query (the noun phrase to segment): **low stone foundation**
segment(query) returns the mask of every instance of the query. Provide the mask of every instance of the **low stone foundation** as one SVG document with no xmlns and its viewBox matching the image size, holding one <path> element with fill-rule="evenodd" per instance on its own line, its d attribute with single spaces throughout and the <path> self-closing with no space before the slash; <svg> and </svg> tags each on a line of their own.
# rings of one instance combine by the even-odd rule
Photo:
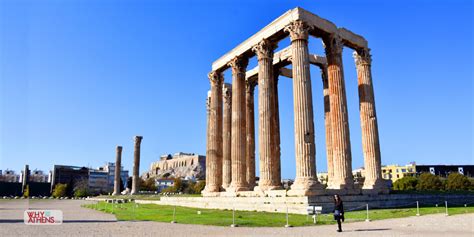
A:
<svg viewBox="0 0 474 237">
<path fill-rule="evenodd" d="M 322 212 L 327 213 L 332 212 L 334 207 L 333 196 L 326 195 L 324 196 L 296 197 L 222 197 L 162 197 L 160 201 L 151 201 L 137 200 L 136 203 L 151 203 L 161 205 L 172 205 L 208 209 L 213 209 L 230 210 L 235 208 L 235 210 L 252 211 L 277 212 L 284 213 L 288 209 L 288 213 L 301 214 L 307 214 L 307 207 L 310 205 L 323 206 Z M 429 205 L 433 206 L 437 204 L 444 206 L 446 200 L 449 206 L 458 206 L 466 204 L 474 204 L 474 194 L 446 195 L 420 195 L 398 194 L 389 194 L 385 195 L 347 195 L 341 197 L 344 202 L 344 207 L 346 211 L 365 209 L 368 203 L 370 209 L 390 208 L 403 207 L 416 207 L 417 200 L 420 206 L 424 206 Z"/>
</svg>

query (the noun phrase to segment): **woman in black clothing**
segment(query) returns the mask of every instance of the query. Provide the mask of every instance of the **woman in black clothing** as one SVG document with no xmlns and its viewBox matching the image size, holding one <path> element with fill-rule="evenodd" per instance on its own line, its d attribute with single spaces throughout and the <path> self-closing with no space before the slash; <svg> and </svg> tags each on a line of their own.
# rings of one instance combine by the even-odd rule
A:
<svg viewBox="0 0 474 237">
<path fill-rule="evenodd" d="M 342 232 L 341 223 L 341 221 L 344 222 L 344 212 L 343 203 L 339 195 L 334 195 L 335 208 L 334 209 L 334 218 L 337 222 L 338 226 L 338 228 L 337 232 Z"/>
</svg>

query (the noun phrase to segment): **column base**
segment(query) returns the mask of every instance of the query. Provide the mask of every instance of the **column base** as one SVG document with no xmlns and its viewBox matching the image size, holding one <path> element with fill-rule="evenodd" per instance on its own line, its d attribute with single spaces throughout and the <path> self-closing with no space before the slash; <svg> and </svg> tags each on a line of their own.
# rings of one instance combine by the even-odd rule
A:
<svg viewBox="0 0 474 237">
<path fill-rule="evenodd" d="M 210 192 L 205 190 L 204 189 L 201 193 L 203 197 L 217 197 L 221 196 L 221 193 L 219 192 Z"/>
<path fill-rule="evenodd" d="M 324 194 L 324 186 L 320 183 L 318 182 L 316 178 L 297 178 L 294 183 L 288 191 L 287 194 L 289 196 L 311 196 Z"/>
<path fill-rule="evenodd" d="M 374 182 L 364 182 L 364 184 L 362 188 L 362 193 L 367 194 L 387 194 L 390 192 L 385 180 L 380 179 Z"/>
<path fill-rule="evenodd" d="M 249 188 L 246 186 L 234 186 L 233 185 L 229 186 L 226 190 L 226 192 L 235 193 L 242 191 L 249 191 Z"/>
<path fill-rule="evenodd" d="M 326 190 L 327 194 L 331 195 L 335 194 L 342 195 L 357 195 L 361 193 L 361 191 L 360 189 L 355 187 L 353 183 L 340 184 L 332 183 L 330 187 L 329 185 Z"/>
<path fill-rule="evenodd" d="M 283 186 L 281 185 L 259 185 L 254 187 L 254 191 L 261 192 L 263 192 L 273 190 L 279 190 L 283 189 Z"/>
<path fill-rule="evenodd" d="M 209 186 L 207 184 L 202 192 L 203 193 L 220 193 L 218 192 L 222 191 L 221 187 L 216 185 Z"/>
</svg>

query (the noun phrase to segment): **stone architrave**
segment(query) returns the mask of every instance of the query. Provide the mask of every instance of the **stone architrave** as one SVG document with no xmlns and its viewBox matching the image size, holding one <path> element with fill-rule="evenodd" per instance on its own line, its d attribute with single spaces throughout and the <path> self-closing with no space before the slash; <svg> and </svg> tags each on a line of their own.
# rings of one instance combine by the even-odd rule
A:
<svg viewBox="0 0 474 237">
<path fill-rule="evenodd" d="M 256 84 L 257 83 L 246 80 L 246 85 L 246 128 L 246 134 L 247 138 L 246 142 L 246 154 L 247 174 L 246 176 L 248 185 L 250 190 L 253 190 L 256 184 L 255 179 L 255 138 L 254 105 L 254 92 Z"/>
<path fill-rule="evenodd" d="M 139 176 L 140 156 L 140 150 L 141 142 L 143 138 L 142 136 L 135 136 L 134 141 L 134 164 L 133 168 L 132 185 L 131 194 L 133 195 L 138 193 L 139 189 L 138 184 L 139 180 Z"/>
<path fill-rule="evenodd" d="M 232 173 L 231 172 L 231 140 L 232 108 L 232 85 L 227 83 L 223 85 L 223 141 L 223 160 L 222 187 L 225 189 L 229 187 L 231 182 Z"/>
<path fill-rule="evenodd" d="M 245 74 L 248 63 L 248 59 L 239 55 L 228 63 L 232 70 L 232 119 L 231 140 L 232 142 L 231 149 L 232 177 L 231 184 L 226 191 L 233 192 L 244 191 L 248 191 L 248 185 L 246 177 L 247 168 L 246 167 L 246 134 L 245 89 Z"/>
<path fill-rule="evenodd" d="M 276 46 L 276 45 L 268 40 L 264 39 L 252 48 L 252 49 L 257 55 L 259 67 L 258 79 L 259 103 L 259 146 L 260 168 L 260 176 L 258 190 L 264 191 L 277 189 L 281 189 L 281 181 L 278 174 L 279 168 L 279 159 L 277 162 L 276 145 L 276 138 L 275 101 L 274 95 L 275 89 L 275 83 L 273 75 L 273 52 Z"/>
<path fill-rule="evenodd" d="M 381 156 L 379 140 L 377 118 L 376 114 L 374 93 L 371 70 L 371 59 L 370 50 L 368 48 L 355 51 L 354 55 L 357 71 L 359 97 L 361 126 L 362 134 L 362 140 L 365 168 L 365 180 L 362 188 L 364 191 L 379 192 L 387 192 L 388 190 L 382 178 L 381 163 Z"/>
<path fill-rule="evenodd" d="M 332 185 L 327 188 L 342 190 L 342 193 L 354 193 L 354 188 L 352 174 L 352 164 L 350 140 L 345 86 L 342 61 L 342 55 L 343 45 L 340 37 L 336 34 L 331 34 L 323 39 L 324 46 L 326 54 L 328 67 L 327 71 L 328 75 L 329 94 L 330 102 L 330 111 L 332 147 L 333 155 L 334 178 L 330 184 Z"/>
<path fill-rule="evenodd" d="M 221 189 L 222 183 L 222 91 L 223 77 L 221 73 L 214 71 L 208 74 L 211 85 L 211 91 L 210 112 L 209 117 L 208 140 L 206 155 L 206 185 L 203 191 L 203 196 L 216 196 Z"/>
<path fill-rule="evenodd" d="M 115 167 L 114 186 L 114 190 L 112 195 L 120 195 L 120 191 L 121 187 L 120 188 L 121 178 L 121 162 L 122 150 L 122 146 L 117 146 L 116 149 L 116 158 Z"/>
<path fill-rule="evenodd" d="M 323 84 L 324 106 L 325 133 L 326 137 L 326 147 L 327 167 L 328 171 L 327 186 L 332 186 L 331 183 L 334 178 L 334 170 L 332 144 L 332 135 L 330 114 L 330 103 L 329 88 L 327 74 L 327 67 L 322 65 L 321 70 L 321 75 Z"/>
<path fill-rule="evenodd" d="M 290 195 L 312 195 L 320 193 L 323 188 L 317 179 L 316 172 L 315 149 L 315 141 L 311 84 L 309 55 L 308 44 L 308 32 L 310 28 L 305 22 L 298 20 L 291 22 L 284 30 L 290 34 L 292 55 L 291 58 L 293 70 L 292 69 L 293 83 L 294 109 L 295 137 L 296 176 L 295 181 L 288 193 Z"/>
</svg>

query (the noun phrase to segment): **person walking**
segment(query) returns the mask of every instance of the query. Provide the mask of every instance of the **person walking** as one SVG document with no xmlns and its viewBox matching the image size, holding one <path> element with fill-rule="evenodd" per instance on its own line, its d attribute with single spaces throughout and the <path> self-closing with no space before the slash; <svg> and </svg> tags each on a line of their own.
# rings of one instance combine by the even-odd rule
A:
<svg viewBox="0 0 474 237">
<path fill-rule="evenodd" d="M 334 213 L 334 218 L 337 222 L 338 226 L 338 228 L 337 232 L 342 232 L 341 221 L 344 222 L 344 212 L 343 203 L 339 195 L 335 194 L 337 195 L 334 195 L 334 199 L 335 205 L 333 213 Z"/>
</svg>

